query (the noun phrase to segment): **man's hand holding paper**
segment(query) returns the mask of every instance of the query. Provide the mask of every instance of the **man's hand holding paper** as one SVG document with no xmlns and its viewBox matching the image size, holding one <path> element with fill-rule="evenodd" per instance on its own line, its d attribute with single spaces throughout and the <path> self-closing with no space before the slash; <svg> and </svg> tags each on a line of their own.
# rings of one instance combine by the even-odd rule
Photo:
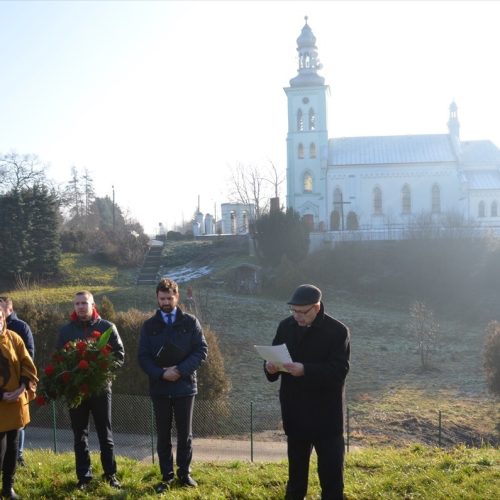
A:
<svg viewBox="0 0 500 500">
<path fill-rule="evenodd" d="M 281 345 L 268 346 L 264 346 L 254 345 L 254 347 L 262 358 L 267 361 L 270 365 L 271 370 L 274 371 L 273 368 L 277 371 L 282 371 L 286 372 L 288 371 L 284 364 L 294 363 L 293 362 L 286 346 L 286 344 L 279 344 Z"/>
</svg>

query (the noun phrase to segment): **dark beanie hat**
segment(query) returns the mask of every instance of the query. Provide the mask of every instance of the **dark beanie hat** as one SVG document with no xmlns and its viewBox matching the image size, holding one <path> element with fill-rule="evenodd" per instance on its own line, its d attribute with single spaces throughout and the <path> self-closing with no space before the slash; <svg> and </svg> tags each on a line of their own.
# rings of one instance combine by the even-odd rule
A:
<svg viewBox="0 0 500 500">
<path fill-rule="evenodd" d="M 320 289 L 313 285 L 309 284 L 303 284 L 296 288 L 291 298 L 287 303 L 290 305 L 306 305 L 315 304 L 321 301 L 322 293 Z"/>
</svg>

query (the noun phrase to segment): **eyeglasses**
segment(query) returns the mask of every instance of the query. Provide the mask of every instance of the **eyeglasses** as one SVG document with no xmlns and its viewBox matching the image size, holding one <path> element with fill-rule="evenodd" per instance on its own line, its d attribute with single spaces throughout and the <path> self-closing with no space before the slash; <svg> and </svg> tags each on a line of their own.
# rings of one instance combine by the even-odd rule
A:
<svg viewBox="0 0 500 500">
<path fill-rule="evenodd" d="M 315 304 L 311 306 L 311 307 L 304 311 L 299 311 L 292 308 L 289 309 L 289 310 L 292 315 L 303 316 L 307 315 L 315 306 L 317 304 Z"/>
</svg>

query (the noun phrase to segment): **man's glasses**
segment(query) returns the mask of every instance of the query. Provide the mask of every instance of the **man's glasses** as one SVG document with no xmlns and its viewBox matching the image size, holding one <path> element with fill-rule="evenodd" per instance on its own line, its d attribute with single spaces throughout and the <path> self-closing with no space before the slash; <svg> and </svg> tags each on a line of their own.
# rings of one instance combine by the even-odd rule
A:
<svg viewBox="0 0 500 500">
<path fill-rule="evenodd" d="M 315 304 L 311 306 L 311 307 L 304 311 L 299 311 L 295 309 L 291 308 L 289 310 L 292 315 L 300 316 L 304 316 L 308 314 L 315 306 Z"/>
</svg>

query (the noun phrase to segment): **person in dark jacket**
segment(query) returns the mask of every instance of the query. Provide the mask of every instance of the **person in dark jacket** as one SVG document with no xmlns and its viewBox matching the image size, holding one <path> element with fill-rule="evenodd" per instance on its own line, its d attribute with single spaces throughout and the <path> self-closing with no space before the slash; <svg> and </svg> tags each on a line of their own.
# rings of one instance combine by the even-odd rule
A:
<svg viewBox="0 0 500 500">
<path fill-rule="evenodd" d="M 92 479 L 92 470 L 88 443 L 89 421 L 90 414 L 92 414 L 96 431 L 99 439 L 101 461 L 104 473 L 104 478 L 113 488 L 121 488 L 120 484 L 116 477 L 117 468 L 114 453 L 114 445 L 111 422 L 111 405 L 112 395 L 111 384 L 101 393 L 93 395 L 83 401 L 78 407 L 69 409 L 69 413 L 74 437 L 74 445 L 76 464 L 76 472 L 78 480 L 77 489 L 85 490 Z M 112 326 L 112 332 L 108 342 L 111 347 L 117 367 L 123 365 L 125 353 L 123 344 L 115 325 L 109 321 L 102 319 L 97 311 L 92 294 L 88 291 L 82 291 L 75 294 L 73 311 L 69 322 L 60 329 L 57 341 L 57 349 L 62 348 L 68 341 L 81 340 L 91 337 L 93 332 L 103 333 Z"/>
<path fill-rule="evenodd" d="M 289 472 L 285 499 L 290 500 L 303 500 L 307 492 L 310 455 L 314 446 L 318 462 L 318 472 L 322 493 L 322 500 L 343 499 L 344 427 L 345 401 L 344 386 L 350 363 L 350 333 L 345 325 L 325 313 L 320 288 L 305 283 L 297 288 L 289 301 L 291 315 L 279 323 L 273 345 L 286 344 L 293 362 L 283 364 L 284 371 L 279 371 L 276 365 L 268 361 L 263 366 L 268 381 L 282 380 L 279 393 L 284 431 L 287 436 Z"/>
<path fill-rule="evenodd" d="M 197 383 L 196 370 L 207 357 L 208 347 L 200 324 L 195 316 L 182 311 L 178 305 L 179 299 L 179 290 L 176 281 L 165 278 L 157 284 L 156 293 L 159 308 L 153 316 L 144 322 L 141 331 L 138 352 L 138 360 L 142 369 L 149 377 L 149 389 L 153 404 L 155 414 L 157 434 L 157 446 L 162 482 L 155 487 L 158 494 L 170 488 L 174 480 L 174 467 L 171 436 L 172 423 L 174 418 L 177 432 L 177 443 L 176 458 L 178 479 L 183 486 L 197 487 L 197 482 L 191 477 L 192 445 L 192 423 L 194 400 L 197 393 Z"/>
<path fill-rule="evenodd" d="M 14 310 L 12 298 L 3 295 L 0 299 L 0 307 L 2 307 L 5 313 L 7 320 L 7 329 L 15 332 L 21 337 L 30 356 L 33 361 L 35 356 L 35 347 L 33 333 L 28 323 L 18 318 Z M 25 461 L 23 456 L 25 436 L 25 429 L 21 428 L 19 431 L 19 441 L 17 457 L 18 466 L 26 466 Z"/>
</svg>

